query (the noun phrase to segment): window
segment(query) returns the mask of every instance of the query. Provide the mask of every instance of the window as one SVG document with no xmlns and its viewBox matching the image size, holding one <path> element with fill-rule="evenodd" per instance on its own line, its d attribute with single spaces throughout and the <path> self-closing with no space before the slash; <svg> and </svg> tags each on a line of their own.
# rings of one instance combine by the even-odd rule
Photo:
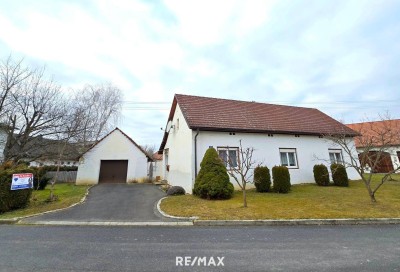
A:
<svg viewBox="0 0 400 272">
<path fill-rule="evenodd" d="M 218 153 L 220 158 L 221 158 L 227 168 L 229 166 L 234 168 L 238 167 L 238 148 L 236 147 L 218 147 Z"/>
<path fill-rule="evenodd" d="M 290 168 L 298 168 L 297 158 L 296 149 L 285 149 L 281 148 L 283 149 L 279 149 L 280 153 L 281 165 Z"/>
<path fill-rule="evenodd" d="M 342 151 L 340 150 L 336 150 L 330 149 L 329 152 L 329 157 L 332 164 L 335 163 L 339 164 L 343 164 Z"/>
</svg>

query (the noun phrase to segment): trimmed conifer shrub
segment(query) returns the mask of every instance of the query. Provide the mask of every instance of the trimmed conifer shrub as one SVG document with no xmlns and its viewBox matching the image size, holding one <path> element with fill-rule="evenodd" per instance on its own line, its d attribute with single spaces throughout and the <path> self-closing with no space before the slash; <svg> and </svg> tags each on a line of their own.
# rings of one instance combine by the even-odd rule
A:
<svg viewBox="0 0 400 272">
<path fill-rule="evenodd" d="M 273 188 L 275 192 L 280 193 L 288 193 L 290 190 L 291 185 L 290 180 L 290 174 L 288 168 L 284 166 L 275 166 L 272 168 L 273 184 Z"/>
<path fill-rule="evenodd" d="M 346 187 L 350 186 L 349 185 L 348 175 L 347 174 L 346 169 L 343 165 L 339 164 L 333 164 L 329 167 L 331 168 L 332 178 L 335 186 Z"/>
<path fill-rule="evenodd" d="M 219 157 L 217 151 L 213 148 L 209 148 L 206 152 L 200 165 L 201 168 L 196 178 L 193 191 L 193 194 L 206 199 L 229 199 L 233 194 L 234 189 L 232 184 L 227 173 L 227 170 L 223 162 Z"/>
<path fill-rule="evenodd" d="M 315 182 L 320 186 L 328 186 L 329 184 L 329 174 L 328 170 L 326 166 L 322 164 L 316 164 L 318 165 L 314 165 L 313 170 Z"/>
<path fill-rule="evenodd" d="M 32 193 L 32 189 L 12 190 L 11 191 L 12 175 L 15 173 L 32 173 L 33 171 L 29 169 L 25 168 L 19 168 L 15 169 L 10 169 L 4 170 L 0 172 L 0 213 L 6 212 L 11 210 L 25 207 L 29 202 Z"/>
<path fill-rule="evenodd" d="M 257 166 L 254 170 L 254 184 L 256 188 L 257 192 L 269 192 L 270 190 L 271 184 L 271 180 L 270 171 L 268 167 L 264 166 Z"/>
</svg>

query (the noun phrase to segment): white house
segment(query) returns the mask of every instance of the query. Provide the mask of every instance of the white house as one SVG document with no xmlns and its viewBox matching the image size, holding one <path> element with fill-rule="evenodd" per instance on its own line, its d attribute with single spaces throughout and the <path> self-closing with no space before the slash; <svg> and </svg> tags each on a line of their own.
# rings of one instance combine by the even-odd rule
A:
<svg viewBox="0 0 400 272">
<path fill-rule="evenodd" d="M 200 163 L 206 151 L 210 147 L 215 148 L 223 160 L 233 162 L 239 159 L 238 149 L 240 139 L 244 148 L 251 147 L 255 149 L 253 157 L 256 161 L 271 168 L 276 165 L 283 165 L 289 168 L 292 184 L 314 182 L 313 173 L 313 165 L 323 163 L 330 165 L 330 161 L 338 162 L 349 159 L 341 149 L 332 142 L 322 137 L 339 131 L 344 132 L 351 138 L 358 134 L 342 124 L 316 109 L 222 99 L 183 95 L 176 94 L 173 101 L 164 135 L 159 152 L 163 154 L 164 172 L 163 177 L 172 185 L 182 186 L 187 192 L 191 192 L 194 185 L 195 178 L 200 168 Z M 350 180 L 357 178 L 357 173 L 352 169 L 347 169 Z M 235 185 L 235 181 L 231 178 L 231 182 Z"/>
<path fill-rule="evenodd" d="M 141 180 L 148 177 L 148 163 L 152 160 L 141 147 L 127 135 L 118 128 L 116 128 L 80 157 L 79 163 L 76 184 L 81 185 L 104 183 L 127 183 Z"/>
</svg>

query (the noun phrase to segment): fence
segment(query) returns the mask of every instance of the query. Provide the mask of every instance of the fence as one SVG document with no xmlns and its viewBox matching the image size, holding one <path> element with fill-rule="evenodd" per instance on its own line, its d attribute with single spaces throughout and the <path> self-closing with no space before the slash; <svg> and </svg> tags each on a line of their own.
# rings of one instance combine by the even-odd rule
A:
<svg viewBox="0 0 400 272">
<path fill-rule="evenodd" d="M 60 171 L 58 174 L 56 182 L 65 183 L 75 183 L 77 175 L 77 171 Z M 53 179 L 55 177 L 56 173 L 56 171 L 50 171 L 46 173 L 46 177 Z"/>
</svg>

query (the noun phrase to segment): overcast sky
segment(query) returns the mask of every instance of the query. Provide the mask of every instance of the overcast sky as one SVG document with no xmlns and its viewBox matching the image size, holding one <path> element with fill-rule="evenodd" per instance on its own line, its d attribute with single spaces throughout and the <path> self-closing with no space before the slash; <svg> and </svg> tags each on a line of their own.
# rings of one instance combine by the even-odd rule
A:
<svg viewBox="0 0 400 272">
<path fill-rule="evenodd" d="M 40 66 L 46 65 L 48 73 L 66 89 L 82 87 L 86 83 L 111 82 L 123 90 L 125 103 L 120 127 L 140 144 L 153 144 L 159 146 L 163 135 L 160 128 L 165 126 L 174 93 L 188 94 L 311 107 L 317 108 L 337 119 L 347 122 L 357 122 L 366 117 L 377 120 L 377 114 L 388 110 L 395 119 L 400 117 L 400 1 L 296 1 L 292 0 L 284 1 L 227 1 L 190 1 L 184 0 L 160 1 L 106 0 L 84 1 L 0 0 L 0 57 L 4 60 L 10 53 L 15 58 L 24 57 L 27 65 Z"/>
</svg>

